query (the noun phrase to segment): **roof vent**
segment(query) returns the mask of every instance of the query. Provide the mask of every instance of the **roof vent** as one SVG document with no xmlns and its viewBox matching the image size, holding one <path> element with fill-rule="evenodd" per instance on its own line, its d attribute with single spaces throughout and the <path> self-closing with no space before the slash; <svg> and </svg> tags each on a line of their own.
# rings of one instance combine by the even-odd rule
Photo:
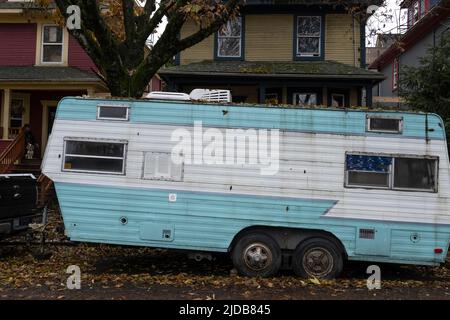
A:
<svg viewBox="0 0 450 320">
<path fill-rule="evenodd" d="M 211 102 L 226 103 L 230 103 L 232 100 L 232 98 L 230 90 L 218 90 L 200 89 L 196 89 L 191 92 L 190 97 L 193 100 L 199 100 Z"/>
<path fill-rule="evenodd" d="M 221 90 L 199 89 L 195 89 L 189 95 L 184 93 L 168 92 L 163 92 L 157 91 L 149 93 L 146 97 L 148 99 L 166 100 L 187 101 L 195 100 L 196 101 L 201 101 L 221 103 L 230 103 L 232 100 L 231 92 L 228 90 Z"/>
<path fill-rule="evenodd" d="M 147 99 L 166 100 L 189 101 L 191 97 L 187 94 L 183 93 L 169 92 L 165 92 L 156 91 L 149 93 L 146 97 Z"/>
</svg>

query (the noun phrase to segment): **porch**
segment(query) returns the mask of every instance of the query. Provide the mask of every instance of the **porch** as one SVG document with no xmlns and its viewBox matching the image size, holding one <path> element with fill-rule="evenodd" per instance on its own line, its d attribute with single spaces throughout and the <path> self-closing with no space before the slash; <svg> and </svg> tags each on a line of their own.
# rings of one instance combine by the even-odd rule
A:
<svg viewBox="0 0 450 320">
<path fill-rule="evenodd" d="M 34 155 L 35 159 L 40 159 L 44 153 L 48 137 L 51 132 L 58 102 L 66 96 L 94 95 L 98 92 L 105 92 L 106 88 L 94 74 L 71 67 L 16 67 L 0 67 L 0 158 L 3 152 L 19 135 L 24 125 L 29 125 L 34 139 L 39 148 Z"/>
<path fill-rule="evenodd" d="M 383 74 L 354 67 L 332 61 L 281 62 L 245 61 L 204 61 L 161 69 L 159 73 L 167 83 L 170 91 L 189 92 L 195 88 L 210 88 L 231 90 L 233 97 L 233 102 L 272 104 L 311 105 L 335 107 L 372 106 L 372 86 L 384 78 Z"/>
</svg>

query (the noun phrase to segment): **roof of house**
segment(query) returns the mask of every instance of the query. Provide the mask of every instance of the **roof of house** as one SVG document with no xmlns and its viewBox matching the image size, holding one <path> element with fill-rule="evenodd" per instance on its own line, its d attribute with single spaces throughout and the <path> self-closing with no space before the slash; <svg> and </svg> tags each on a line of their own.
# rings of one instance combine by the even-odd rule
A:
<svg viewBox="0 0 450 320">
<path fill-rule="evenodd" d="M 376 46 L 379 47 L 386 48 L 388 47 L 397 41 L 402 37 L 402 34 L 395 33 L 397 34 L 391 33 L 383 33 L 377 35 Z"/>
<path fill-rule="evenodd" d="M 332 61 L 293 61 L 289 62 L 249 61 L 220 61 L 204 60 L 204 61 L 183 65 L 164 68 L 160 69 L 159 74 L 163 76 L 166 75 L 212 75 L 252 77 L 305 78 L 313 78 L 364 79 L 383 79 L 384 75 L 380 73 L 359 68 Z"/>
<path fill-rule="evenodd" d="M 96 75 L 73 67 L 48 67 L 26 66 L 0 66 L 0 82 L 27 82 L 25 81 L 42 82 L 99 82 L 100 80 Z"/>
</svg>

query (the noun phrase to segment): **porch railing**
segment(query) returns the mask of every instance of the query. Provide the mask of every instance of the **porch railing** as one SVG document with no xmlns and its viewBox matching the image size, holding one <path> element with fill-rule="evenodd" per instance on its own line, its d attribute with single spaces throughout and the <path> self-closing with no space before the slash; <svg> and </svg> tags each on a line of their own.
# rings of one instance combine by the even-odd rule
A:
<svg viewBox="0 0 450 320">
<path fill-rule="evenodd" d="M 0 155 L 0 174 L 4 174 L 9 173 L 12 168 L 16 162 L 22 159 L 25 153 L 25 130 L 22 128 L 15 139 Z"/>
</svg>

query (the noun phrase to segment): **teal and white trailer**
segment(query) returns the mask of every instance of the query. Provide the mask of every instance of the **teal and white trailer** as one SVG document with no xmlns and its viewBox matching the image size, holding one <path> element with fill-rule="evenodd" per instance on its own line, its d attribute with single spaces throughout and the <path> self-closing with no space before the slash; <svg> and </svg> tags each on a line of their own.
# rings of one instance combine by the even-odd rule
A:
<svg viewBox="0 0 450 320">
<path fill-rule="evenodd" d="M 438 266 L 446 260 L 450 239 L 450 184 L 449 161 L 443 120 L 434 114 L 393 111 L 342 110 L 311 108 L 290 108 L 201 103 L 193 101 L 149 100 L 102 100 L 86 98 L 65 98 L 59 104 L 55 122 L 43 163 L 43 172 L 54 181 L 67 234 L 74 241 L 179 249 L 197 252 L 229 252 L 238 271 L 248 276 L 268 276 L 276 273 L 281 265 L 291 267 L 299 275 L 329 278 L 337 276 L 346 260 Z M 269 162 L 240 161 L 255 144 L 261 145 L 264 141 L 271 146 L 267 151 Z M 215 161 L 223 155 L 218 149 L 232 143 L 237 161 Z M 233 139 L 217 141 L 219 135 L 226 136 L 230 133 L 247 135 L 243 147 Z M 193 136 L 190 149 L 180 151 L 180 133 Z M 258 140 L 251 140 L 256 132 Z M 173 160 L 176 149 L 178 160 Z"/>
</svg>

